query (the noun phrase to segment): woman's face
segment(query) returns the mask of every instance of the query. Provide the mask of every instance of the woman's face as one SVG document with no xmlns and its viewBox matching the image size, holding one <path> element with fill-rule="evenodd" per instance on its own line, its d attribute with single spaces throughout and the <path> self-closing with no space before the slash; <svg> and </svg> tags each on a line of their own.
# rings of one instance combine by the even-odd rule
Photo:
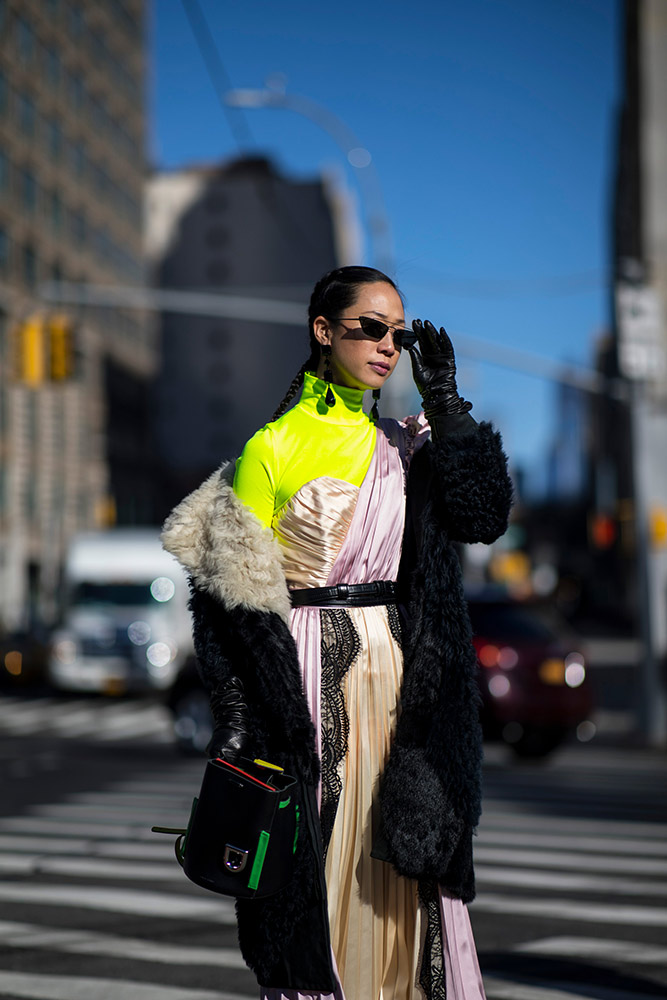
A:
<svg viewBox="0 0 667 1000">
<path fill-rule="evenodd" d="M 333 373 L 332 381 L 336 384 L 352 388 L 365 389 L 381 388 L 393 371 L 401 354 L 393 342 L 393 327 L 405 328 L 404 310 L 400 296 L 392 286 L 384 281 L 360 286 L 356 300 L 336 317 L 330 318 L 320 316 L 314 322 L 315 337 L 321 345 L 331 345 L 330 369 Z M 392 327 L 379 342 L 363 333 L 357 319 L 360 315 L 378 319 Z M 327 364 L 322 355 L 317 372 L 318 376 L 322 377 Z"/>
</svg>

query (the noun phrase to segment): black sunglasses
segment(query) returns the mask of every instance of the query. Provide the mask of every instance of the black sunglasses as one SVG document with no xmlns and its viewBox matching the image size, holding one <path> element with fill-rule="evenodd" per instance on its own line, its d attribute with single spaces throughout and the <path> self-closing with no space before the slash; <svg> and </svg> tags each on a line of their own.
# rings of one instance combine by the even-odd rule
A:
<svg viewBox="0 0 667 1000">
<path fill-rule="evenodd" d="M 382 340 L 389 330 L 393 331 L 392 335 L 394 344 L 397 349 L 410 348 L 416 343 L 417 337 L 413 330 L 402 328 L 393 327 L 377 319 L 366 316 L 356 317 L 329 317 L 333 322 L 357 321 L 365 335 L 376 341 Z"/>
</svg>

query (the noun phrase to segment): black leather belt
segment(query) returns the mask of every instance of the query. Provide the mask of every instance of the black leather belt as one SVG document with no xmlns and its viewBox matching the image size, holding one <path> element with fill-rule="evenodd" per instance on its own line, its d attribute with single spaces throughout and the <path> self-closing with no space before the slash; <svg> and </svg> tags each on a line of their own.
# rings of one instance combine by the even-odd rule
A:
<svg viewBox="0 0 667 1000">
<path fill-rule="evenodd" d="M 299 589 L 290 591 L 292 607 L 311 606 L 333 607 L 338 606 L 369 606 L 393 604 L 398 603 L 396 584 L 391 581 L 380 581 L 364 584 L 340 584 L 328 587 Z"/>
</svg>

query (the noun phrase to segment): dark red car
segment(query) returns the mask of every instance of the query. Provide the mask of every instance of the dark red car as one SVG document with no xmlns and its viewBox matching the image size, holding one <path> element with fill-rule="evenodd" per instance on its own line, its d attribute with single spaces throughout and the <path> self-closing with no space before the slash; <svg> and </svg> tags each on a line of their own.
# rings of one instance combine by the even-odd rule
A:
<svg viewBox="0 0 667 1000">
<path fill-rule="evenodd" d="M 483 702 L 482 721 L 486 739 L 503 739 L 520 756 L 544 756 L 557 747 L 570 732 L 575 731 L 581 740 L 589 739 L 594 732 L 590 717 L 593 706 L 592 691 L 583 655 L 575 644 L 558 635 L 545 621 L 527 607 L 507 599 L 495 597 L 469 599 L 474 644 L 479 662 L 479 683 Z"/>
</svg>

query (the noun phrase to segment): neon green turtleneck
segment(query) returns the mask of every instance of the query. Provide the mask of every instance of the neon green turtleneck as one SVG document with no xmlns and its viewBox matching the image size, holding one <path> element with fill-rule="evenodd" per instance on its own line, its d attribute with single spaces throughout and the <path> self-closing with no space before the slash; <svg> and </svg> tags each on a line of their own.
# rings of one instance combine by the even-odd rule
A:
<svg viewBox="0 0 667 1000">
<path fill-rule="evenodd" d="M 376 443 L 376 426 L 362 409 L 363 390 L 331 385 L 337 402 L 332 408 L 324 403 L 328 384 L 310 373 L 306 373 L 300 400 L 294 407 L 278 419 L 259 430 L 247 443 L 237 462 L 233 487 L 236 494 L 256 515 L 264 525 L 271 526 L 274 517 L 291 497 L 306 483 L 324 476 L 344 480 L 360 487 L 368 468 Z"/>
</svg>

